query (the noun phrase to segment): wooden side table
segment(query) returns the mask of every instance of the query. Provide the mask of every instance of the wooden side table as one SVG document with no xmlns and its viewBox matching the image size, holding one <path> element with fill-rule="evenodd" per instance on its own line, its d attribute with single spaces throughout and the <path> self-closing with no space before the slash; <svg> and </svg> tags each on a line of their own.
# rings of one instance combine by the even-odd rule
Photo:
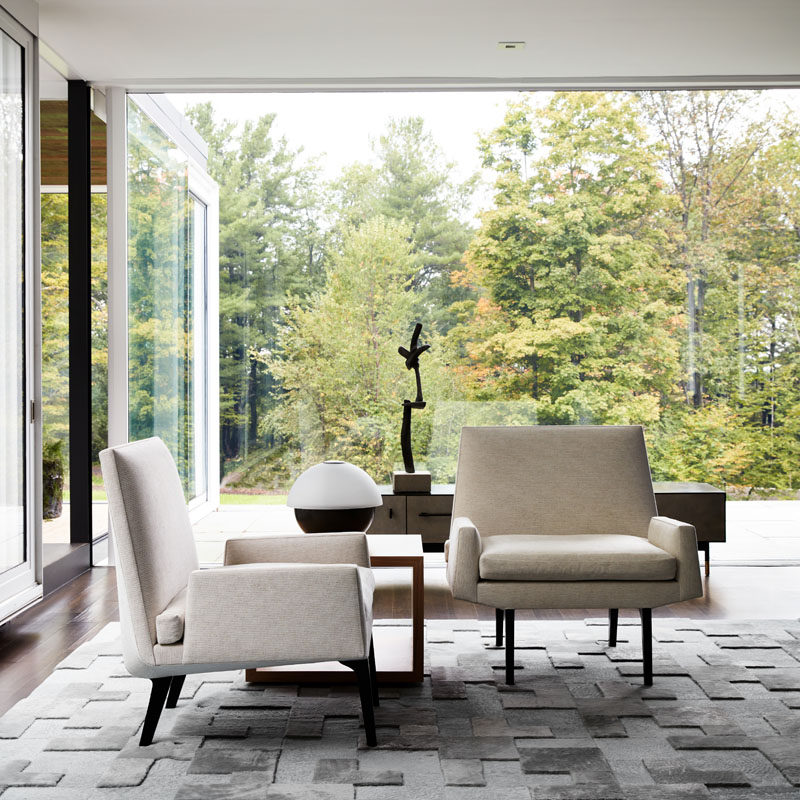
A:
<svg viewBox="0 0 800 800">
<path fill-rule="evenodd" d="M 726 539 L 726 492 L 707 483 L 697 482 L 654 482 L 653 486 L 659 513 L 694 525 L 697 533 L 698 547 L 705 555 L 705 575 L 710 575 L 710 545 L 714 542 L 724 543 Z"/>
<path fill-rule="evenodd" d="M 371 566 L 375 568 L 410 567 L 412 571 L 412 626 L 379 625 L 373 627 L 373 633 L 378 681 L 382 684 L 410 684 L 423 682 L 424 626 L 424 562 L 421 535 L 367 535 Z M 246 670 L 246 680 L 250 682 L 279 683 L 322 683 L 326 684 L 355 683 L 354 673 L 337 662 L 320 663 L 251 669 Z"/>
</svg>

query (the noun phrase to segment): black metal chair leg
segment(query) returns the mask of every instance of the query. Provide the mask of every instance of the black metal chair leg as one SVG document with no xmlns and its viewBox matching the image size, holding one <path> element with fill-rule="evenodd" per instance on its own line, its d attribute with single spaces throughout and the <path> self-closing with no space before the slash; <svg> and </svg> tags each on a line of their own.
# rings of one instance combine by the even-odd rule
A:
<svg viewBox="0 0 800 800">
<path fill-rule="evenodd" d="M 152 685 L 151 691 L 140 740 L 140 746 L 148 746 L 152 743 L 156 728 L 170 688 L 172 677 L 163 677 L 151 679 Z"/>
<path fill-rule="evenodd" d="M 169 709 L 176 708 L 186 676 L 184 675 L 176 675 L 171 678 L 169 690 L 165 706 Z"/>
<path fill-rule="evenodd" d="M 372 699 L 373 705 L 377 707 L 380 705 L 377 673 L 374 649 L 374 641 L 371 637 L 369 655 L 368 659 L 370 671 L 370 678 L 372 690 Z"/>
<path fill-rule="evenodd" d="M 496 609 L 496 646 L 500 648 L 503 644 L 503 623 L 504 613 L 502 609 Z"/>
<path fill-rule="evenodd" d="M 505 659 L 506 685 L 513 685 L 515 682 L 514 669 L 514 649 L 515 645 L 514 638 L 514 609 L 507 609 L 504 611 L 505 627 Z"/>
<path fill-rule="evenodd" d="M 367 745 L 374 748 L 377 744 L 376 730 L 373 707 L 373 694 L 372 683 L 370 673 L 369 658 L 361 660 L 353 661 L 341 661 L 341 663 L 355 672 L 359 690 Z"/>
<path fill-rule="evenodd" d="M 608 643 L 609 647 L 615 647 L 617 644 L 617 634 L 619 610 L 615 608 L 609 610 L 609 638 Z"/>
<path fill-rule="evenodd" d="M 640 609 L 642 628 L 643 673 L 644 685 L 649 686 L 653 685 L 652 633 L 652 611 L 650 608 Z"/>
</svg>

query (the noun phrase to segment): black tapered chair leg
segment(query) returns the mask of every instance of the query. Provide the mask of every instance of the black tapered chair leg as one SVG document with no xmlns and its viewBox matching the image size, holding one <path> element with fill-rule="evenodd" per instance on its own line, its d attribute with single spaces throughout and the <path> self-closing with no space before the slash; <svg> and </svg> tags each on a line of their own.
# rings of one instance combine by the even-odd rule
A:
<svg viewBox="0 0 800 800">
<path fill-rule="evenodd" d="M 353 661 L 341 661 L 341 663 L 355 672 L 358 685 L 367 745 L 374 748 L 377 744 L 377 740 L 373 706 L 373 693 L 369 662 L 369 658 L 361 660 Z"/>
<path fill-rule="evenodd" d="M 514 649 L 515 645 L 514 638 L 514 627 L 515 613 L 514 609 L 507 609 L 504 611 L 505 631 L 505 661 L 506 685 L 514 685 L 515 681 L 514 670 Z"/>
<path fill-rule="evenodd" d="M 615 608 L 609 610 L 609 638 L 608 643 L 609 647 L 615 647 L 617 644 L 617 634 L 619 610 Z"/>
<path fill-rule="evenodd" d="M 171 678 L 169 689 L 165 706 L 169 709 L 176 708 L 180 695 L 186 676 L 187 675 L 176 675 Z"/>
<path fill-rule="evenodd" d="M 377 673 L 374 649 L 374 641 L 371 637 L 368 661 L 369 661 L 370 677 L 372 692 L 372 699 L 373 705 L 377 707 L 380 705 Z"/>
<path fill-rule="evenodd" d="M 640 614 L 642 625 L 643 676 L 645 686 L 653 686 L 652 634 L 652 611 L 650 608 L 640 609 Z"/>
<path fill-rule="evenodd" d="M 148 746 L 152 743 L 156 728 L 166 700 L 170 688 L 172 677 L 163 677 L 151 679 L 152 687 L 139 744 L 142 746 Z"/>
<path fill-rule="evenodd" d="M 501 609 L 496 609 L 496 631 L 495 633 L 496 639 L 495 645 L 500 648 L 503 644 L 503 627 L 504 611 Z"/>
</svg>

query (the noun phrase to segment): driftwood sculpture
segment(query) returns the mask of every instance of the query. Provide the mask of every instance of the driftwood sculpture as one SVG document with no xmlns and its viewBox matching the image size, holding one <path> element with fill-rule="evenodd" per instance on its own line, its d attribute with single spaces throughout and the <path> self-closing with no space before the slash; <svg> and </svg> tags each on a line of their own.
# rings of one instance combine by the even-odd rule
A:
<svg viewBox="0 0 800 800">
<path fill-rule="evenodd" d="M 423 409 L 427 405 L 423 399 L 419 368 L 419 358 L 422 353 L 429 349 L 430 345 L 417 346 L 422 327 L 422 323 L 417 323 L 412 334 L 409 350 L 400 346 L 397 351 L 405 360 L 406 368 L 414 370 L 416 382 L 416 398 L 412 401 L 405 399 L 403 403 L 403 418 L 401 432 L 401 445 L 405 471 L 414 474 L 415 470 L 411 444 L 411 417 L 412 409 Z"/>
</svg>

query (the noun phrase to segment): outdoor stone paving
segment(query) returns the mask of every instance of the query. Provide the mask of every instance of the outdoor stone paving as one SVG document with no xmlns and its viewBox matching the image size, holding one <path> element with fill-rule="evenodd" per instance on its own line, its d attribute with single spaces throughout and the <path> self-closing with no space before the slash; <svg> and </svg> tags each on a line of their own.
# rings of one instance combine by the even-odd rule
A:
<svg viewBox="0 0 800 800">
<path fill-rule="evenodd" d="M 140 749 L 137 736 L 149 692 L 149 682 L 129 676 L 122 665 L 114 624 L 65 660 L 40 688 L 0 719 L 0 795 L 3 800 L 131 800 L 135 798 L 187 800 L 555 800 L 800 799 L 800 626 L 799 621 L 738 623 L 655 619 L 654 626 L 655 686 L 641 686 L 637 625 L 621 619 L 619 648 L 606 648 L 605 618 L 579 622 L 517 622 L 517 685 L 508 688 L 503 682 L 503 650 L 494 646 L 493 623 L 429 621 L 426 627 L 426 679 L 422 686 L 383 688 L 377 713 L 378 748 L 366 747 L 355 691 L 347 688 L 247 685 L 241 672 L 188 676 L 177 709 L 164 711 L 153 746 Z"/>
</svg>

